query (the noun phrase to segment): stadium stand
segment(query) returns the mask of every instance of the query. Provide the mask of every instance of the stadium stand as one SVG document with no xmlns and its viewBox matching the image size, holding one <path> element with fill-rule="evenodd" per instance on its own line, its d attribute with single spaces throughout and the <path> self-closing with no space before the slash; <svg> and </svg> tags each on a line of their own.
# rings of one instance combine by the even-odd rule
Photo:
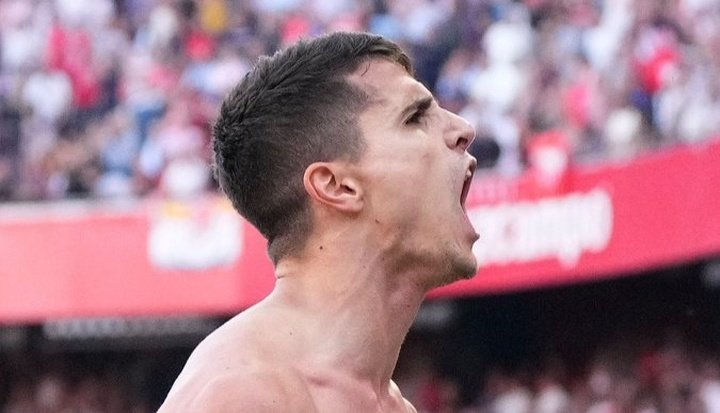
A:
<svg viewBox="0 0 720 413">
<path fill-rule="evenodd" d="M 470 198 L 471 218 L 488 242 L 476 251 L 484 266 L 478 278 L 433 292 L 410 335 L 397 370 L 397 381 L 421 413 L 670 412 L 720 412 L 720 263 L 720 167 L 720 3 L 716 0 L 176 0 L 0 0 L 0 413 L 151 412 L 156 409 L 194 344 L 225 318 L 255 302 L 272 287 L 272 277 L 262 238 L 234 215 L 217 191 L 209 171 L 209 127 L 222 96 L 247 72 L 256 58 L 300 38 L 336 30 L 370 30 L 399 42 L 412 54 L 418 77 L 432 89 L 441 104 L 471 120 L 479 134 L 472 149 L 482 168 Z"/>
</svg>

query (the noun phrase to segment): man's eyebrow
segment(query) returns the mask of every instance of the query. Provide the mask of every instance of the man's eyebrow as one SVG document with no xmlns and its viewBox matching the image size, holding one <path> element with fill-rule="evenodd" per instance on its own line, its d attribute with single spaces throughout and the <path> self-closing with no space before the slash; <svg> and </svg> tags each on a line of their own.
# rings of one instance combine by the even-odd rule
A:
<svg viewBox="0 0 720 413">
<path fill-rule="evenodd" d="M 404 119 L 408 117 L 412 114 L 418 111 L 424 111 L 430 108 L 435 100 L 433 96 L 429 95 L 428 96 L 424 96 L 414 100 L 414 101 L 404 108 L 400 114 L 400 120 Z"/>
</svg>

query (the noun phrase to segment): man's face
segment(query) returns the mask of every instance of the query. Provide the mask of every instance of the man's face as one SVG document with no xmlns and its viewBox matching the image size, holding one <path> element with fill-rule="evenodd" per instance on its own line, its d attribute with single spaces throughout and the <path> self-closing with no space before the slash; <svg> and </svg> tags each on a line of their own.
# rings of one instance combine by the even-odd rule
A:
<svg viewBox="0 0 720 413">
<path fill-rule="evenodd" d="M 474 138 L 474 129 L 462 118 L 440 107 L 426 88 L 406 72 L 400 65 L 381 59 L 372 59 L 368 65 L 364 65 L 349 79 L 365 90 L 370 97 L 370 104 L 359 116 L 359 124 L 366 142 L 366 149 L 357 166 L 365 184 L 365 202 L 369 225 L 376 226 L 381 248 L 390 252 L 398 267 L 416 266 L 427 270 L 421 282 L 430 288 L 474 275 L 477 269 L 476 259 L 472 253 L 472 244 L 479 238 L 464 211 L 464 202 L 477 161 L 465 151 Z"/>
</svg>

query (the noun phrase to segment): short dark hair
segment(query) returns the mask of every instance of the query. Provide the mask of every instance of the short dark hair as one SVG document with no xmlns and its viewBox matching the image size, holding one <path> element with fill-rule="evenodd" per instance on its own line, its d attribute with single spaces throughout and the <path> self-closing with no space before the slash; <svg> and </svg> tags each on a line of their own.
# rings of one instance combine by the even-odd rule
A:
<svg viewBox="0 0 720 413">
<path fill-rule="evenodd" d="M 396 44 L 380 36 L 366 33 L 334 33 L 306 41 L 301 41 L 283 51 L 259 59 L 256 65 L 229 94 L 224 101 L 213 129 L 214 172 L 220 186 L 238 211 L 268 239 L 268 253 L 274 262 L 287 255 L 299 252 L 303 247 L 312 227 L 308 198 L 302 182 L 305 169 L 313 162 L 334 160 L 346 157 L 350 160 L 358 159 L 364 149 L 364 141 L 357 121 L 358 115 L 368 104 L 368 95 L 346 78 L 372 57 L 389 59 L 412 73 L 410 59 Z"/>
</svg>

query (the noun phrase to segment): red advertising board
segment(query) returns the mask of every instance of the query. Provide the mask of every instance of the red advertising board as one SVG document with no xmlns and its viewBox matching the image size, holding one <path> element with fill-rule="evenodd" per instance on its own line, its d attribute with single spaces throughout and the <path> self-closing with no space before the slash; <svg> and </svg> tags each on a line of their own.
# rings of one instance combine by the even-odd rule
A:
<svg viewBox="0 0 720 413">
<path fill-rule="evenodd" d="M 209 196 L 204 199 L 184 202 L 148 199 L 120 204 L 85 202 L 0 206 L 0 323 L 30 322 L 56 318 L 180 314 L 229 314 L 251 305 L 269 292 L 273 284 L 273 271 L 265 251 L 265 241 L 252 227 L 238 217 L 220 196 Z M 540 185 L 531 172 L 518 179 L 479 177 L 469 199 L 468 214 L 481 235 L 474 251 L 482 267 L 476 277 L 431 292 L 434 297 L 487 294 L 596 280 L 720 253 L 720 141 L 704 145 L 666 150 L 623 163 L 571 167 L 555 186 Z"/>
<path fill-rule="evenodd" d="M 246 307 L 263 297 L 273 286 L 272 267 L 265 252 L 265 241 L 254 229 L 239 218 L 223 198 L 209 197 L 198 201 L 188 202 L 172 202 L 149 200 L 125 206 L 76 203 L 6 207 L 0 213 L 0 322 L 41 321 L 49 318 L 183 314 L 225 314 Z"/>
</svg>

